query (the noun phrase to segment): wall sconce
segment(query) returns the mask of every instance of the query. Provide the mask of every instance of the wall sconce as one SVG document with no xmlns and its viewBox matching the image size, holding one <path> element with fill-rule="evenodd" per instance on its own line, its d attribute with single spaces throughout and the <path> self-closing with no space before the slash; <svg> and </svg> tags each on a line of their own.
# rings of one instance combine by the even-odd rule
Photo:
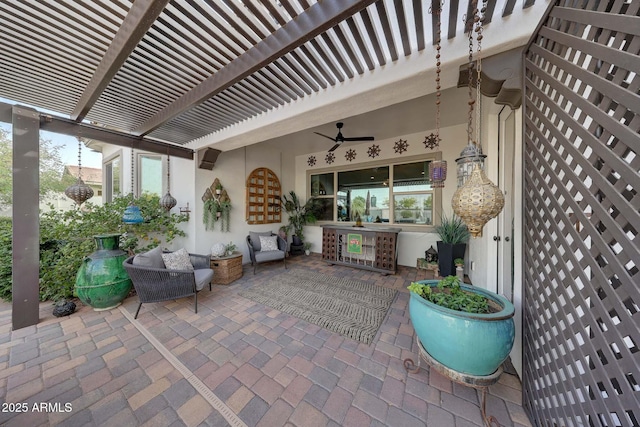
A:
<svg viewBox="0 0 640 427">
<path fill-rule="evenodd" d="M 180 214 L 182 214 L 186 215 L 187 219 L 188 220 L 189 220 L 190 214 L 189 204 L 188 201 L 186 207 L 181 207 L 179 208 Z"/>
</svg>

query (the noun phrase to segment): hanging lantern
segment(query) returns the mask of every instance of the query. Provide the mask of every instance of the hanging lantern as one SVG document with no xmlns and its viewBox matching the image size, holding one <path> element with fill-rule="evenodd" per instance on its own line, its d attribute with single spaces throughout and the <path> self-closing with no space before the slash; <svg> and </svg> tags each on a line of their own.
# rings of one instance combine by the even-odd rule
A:
<svg viewBox="0 0 640 427">
<path fill-rule="evenodd" d="M 482 153 L 482 148 L 471 141 L 460 153 L 460 157 L 456 159 L 457 169 L 457 184 L 458 188 L 462 187 L 470 176 L 475 164 L 479 164 L 484 171 L 484 160 L 487 156 Z"/>
<path fill-rule="evenodd" d="M 134 150 L 131 146 L 131 201 L 129 205 L 125 209 L 122 219 L 123 223 L 128 224 L 138 224 L 144 221 L 139 207 L 135 205 L 134 188 Z"/>
<path fill-rule="evenodd" d="M 71 199 L 79 206 L 86 201 L 94 196 L 94 192 L 92 188 L 86 184 L 84 182 L 81 178 L 82 174 L 81 159 L 81 149 L 82 145 L 80 136 L 78 139 L 78 179 L 76 183 L 72 185 L 65 189 L 65 195 Z"/>
<path fill-rule="evenodd" d="M 167 154 L 167 192 L 160 201 L 160 206 L 168 212 L 177 205 L 177 201 L 170 193 L 170 158 Z"/>
<path fill-rule="evenodd" d="M 444 188 L 444 181 L 446 180 L 447 172 L 447 162 L 442 160 L 434 160 L 429 163 L 429 175 L 431 182 L 431 188 Z"/>
<path fill-rule="evenodd" d="M 481 19 L 477 15 L 477 4 L 474 0 L 472 7 L 474 12 L 473 21 L 476 26 L 475 30 L 478 44 L 476 97 L 473 99 L 471 87 L 471 72 L 473 67 L 472 58 L 472 40 L 473 28 L 469 32 L 469 109 L 468 138 L 469 144 L 463 151 L 460 158 L 456 160 L 458 164 L 458 178 L 460 186 L 453 195 L 452 204 L 453 210 L 466 224 L 472 237 L 482 236 L 482 229 L 485 224 L 500 213 L 504 206 L 504 196 L 501 190 L 489 180 L 483 169 L 485 155 L 482 154 L 480 139 L 481 109 L 481 59 L 480 55 L 484 15 Z M 477 144 L 473 142 L 472 133 L 473 104 L 478 103 L 476 110 L 476 135 L 478 139 Z M 483 0 L 482 13 L 486 11 L 486 0 Z M 466 176 L 468 168 L 472 168 L 470 175 Z"/>
<path fill-rule="evenodd" d="M 125 224 L 138 224 L 144 221 L 139 207 L 132 203 L 125 209 L 124 214 L 122 220 Z"/>
<path fill-rule="evenodd" d="M 452 204 L 453 210 L 464 222 L 467 226 L 472 237 L 476 237 L 481 236 L 483 226 L 490 220 L 498 215 L 502 210 L 504 206 L 504 196 L 501 190 L 490 181 L 478 163 L 475 163 L 471 175 L 464 186 L 456 190 L 452 199 Z"/>
<path fill-rule="evenodd" d="M 441 18 L 442 2 L 433 2 L 431 12 L 436 18 L 436 81 L 436 131 L 434 138 L 434 146 L 439 146 L 440 141 L 440 137 L 439 133 L 440 129 L 441 81 L 440 77 L 441 69 Z M 429 176 L 432 188 L 444 188 L 444 184 L 447 174 L 447 162 L 444 160 L 434 160 L 429 163 Z"/>
</svg>

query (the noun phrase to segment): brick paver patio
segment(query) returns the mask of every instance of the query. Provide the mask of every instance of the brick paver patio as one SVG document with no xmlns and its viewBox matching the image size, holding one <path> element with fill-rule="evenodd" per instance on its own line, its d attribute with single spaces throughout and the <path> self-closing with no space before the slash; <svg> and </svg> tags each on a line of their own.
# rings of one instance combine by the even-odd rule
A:
<svg viewBox="0 0 640 427">
<path fill-rule="evenodd" d="M 277 426 L 399 426 L 465 427 L 482 425 L 479 391 L 454 383 L 422 363 L 419 373 L 407 373 L 402 362 L 405 358 L 419 359 L 408 311 L 408 283 L 425 278 L 428 272 L 402 266 L 394 277 L 351 268 L 326 265 L 318 255 L 290 258 L 289 268 L 304 268 L 335 276 L 371 281 L 400 291 L 371 346 L 362 344 L 237 295 L 240 290 L 259 285 L 284 271 L 281 263 L 261 264 L 255 276 L 247 265 L 243 278 L 229 285 L 214 285 L 212 293 L 205 289 L 198 297 L 198 315 L 193 312 L 193 298 L 143 305 L 137 321 L 133 319 L 138 300 L 131 296 L 119 308 L 98 312 L 83 306 L 70 317 L 53 318 L 51 303 L 41 303 L 40 324 L 11 332 L 11 304 L 0 302 L 0 426 L 78 426 L 82 425 L 119 426 Z M 504 373 L 497 384 L 491 386 L 487 395 L 487 411 L 503 426 L 531 426 L 521 406 L 521 386 L 517 377 Z"/>
</svg>

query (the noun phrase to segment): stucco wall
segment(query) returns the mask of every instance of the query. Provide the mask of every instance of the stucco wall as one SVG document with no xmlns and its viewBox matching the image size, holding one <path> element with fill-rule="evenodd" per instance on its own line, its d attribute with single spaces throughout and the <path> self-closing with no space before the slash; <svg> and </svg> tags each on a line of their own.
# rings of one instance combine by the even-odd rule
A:
<svg viewBox="0 0 640 427">
<path fill-rule="evenodd" d="M 381 153 L 375 160 L 386 160 L 396 162 L 404 157 L 408 158 L 414 156 L 423 155 L 438 151 L 442 151 L 442 159 L 448 161 L 448 176 L 442 194 L 442 210 L 447 215 L 452 215 L 451 199 L 456 189 L 456 179 L 455 160 L 467 143 L 466 125 L 457 125 L 441 129 L 440 134 L 441 140 L 440 147 L 435 150 L 426 149 L 423 143 L 426 136 L 432 133 L 435 129 L 429 129 L 422 132 L 399 136 L 392 138 L 378 141 L 361 143 L 346 143 L 336 151 L 336 158 L 333 164 L 327 165 L 324 160 L 326 151 L 297 156 L 295 160 L 296 168 L 295 192 L 304 200 L 308 197 L 306 183 L 308 170 L 321 169 L 331 166 L 339 167 L 346 165 L 353 168 L 366 167 L 366 164 L 374 159 L 367 156 L 367 148 L 373 144 L 379 145 Z M 410 227 L 405 227 L 398 237 L 398 264 L 415 267 L 417 258 L 424 257 L 424 253 L 431 245 L 435 247 L 439 236 L 433 231 L 406 231 Z M 318 224 L 305 227 L 305 238 L 312 243 L 312 252 L 321 252 L 322 230 Z M 408 144 L 407 151 L 400 154 L 394 152 L 394 143 L 401 139 L 406 140 Z M 357 154 L 356 159 L 351 162 L 347 161 L 344 156 L 346 147 L 355 150 Z M 309 168 L 307 161 L 310 155 L 316 156 L 317 162 L 315 166 Z M 331 148 L 329 140 L 326 148 Z"/>
</svg>

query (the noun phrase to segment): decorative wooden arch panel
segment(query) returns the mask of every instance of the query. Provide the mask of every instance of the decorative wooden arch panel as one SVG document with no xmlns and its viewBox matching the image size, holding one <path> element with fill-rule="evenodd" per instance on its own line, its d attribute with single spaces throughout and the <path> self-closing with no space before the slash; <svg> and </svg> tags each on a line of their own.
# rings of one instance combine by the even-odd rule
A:
<svg viewBox="0 0 640 427">
<path fill-rule="evenodd" d="M 249 174 L 246 183 L 246 220 L 248 224 L 256 224 L 281 223 L 281 211 L 280 207 L 281 193 L 281 187 L 280 182 L 276 174 L 271 170 L 267 168 L 257 168 Z"/>
</svg>

